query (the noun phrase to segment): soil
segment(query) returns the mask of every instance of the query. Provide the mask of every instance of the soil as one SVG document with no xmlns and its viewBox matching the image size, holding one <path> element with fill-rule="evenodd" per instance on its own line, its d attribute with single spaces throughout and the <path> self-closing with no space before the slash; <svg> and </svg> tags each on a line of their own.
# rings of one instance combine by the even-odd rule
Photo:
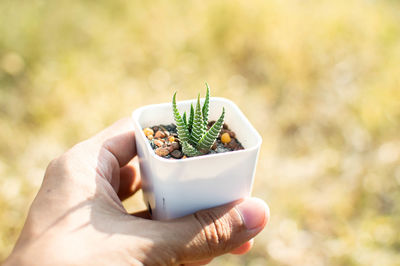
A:
<svg viewBox="0 0 400 266">
<path fill-rule="evenodd" d="M 154 126 L 150 128 L 144 128 L 143 130 L 151 146 L 156 154 L 164 158 L 171 159 L 182 159 L 187 158 L 183 153 L 179 140 L 175 123 L 167 125 L 160 125 Z M 224 124 L 219 135 L 212 148 L 207 154 L 212 154 L 228 152 L 233 151 L 240 150 L 244 149 L 241 143 L 237 140 L 234 132 L 230 130 L 227 124 Z M 230 142 L 224 144 L 221 140 L 221 136 L 225 133 L 227 133 L 223 138 L 226 143 L 226 138 L 230 139 Z M 216 121 L 212 121 L 207 125 L 209 129 Z"/>
</svg>

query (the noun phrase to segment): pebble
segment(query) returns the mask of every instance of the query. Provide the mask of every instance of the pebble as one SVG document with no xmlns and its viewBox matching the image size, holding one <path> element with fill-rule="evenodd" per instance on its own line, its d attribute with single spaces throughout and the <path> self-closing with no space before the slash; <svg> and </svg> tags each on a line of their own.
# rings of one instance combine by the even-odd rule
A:
<svg viewBox="0 0 400 266">
<path fill-rule="evenodd" d="M 146 137 L 150 135 L 153 135 L 154 133 L 154 131 L 150 128 L 146 128 L 144 129 L 143 130 L 143 131 Z"/>
<path fill-rule="evenodd" d="M 155 133 L 155 138 L 159 139 L 162 138 L 166 137 L 166 134 L 162 131 L 160 130 Z"/>
<path fill-rule="evenodd" d="M 162 157 L 167 156 L 169 154 L 169 150 L 166 148 L 157 148 L 155 151 L 156 154 Z"/>
<path fill-rule="evenodd" d="M 170 144 L 169 147 L 168 146 L 170 152 L 174 151 L 175 150 L 179 150 L 180 146 L 179 143 L 175 142 L 174 142 Z"/>
<path fill-rule="evenodd" d="M 168 139 L 168 141 L 172 143 L 173 142 L 175 142 L 175 137 L 174 136 L 170 136 Z"/>
<path fill-rule="evenodd" d="M 223 133 L 228 133 L 229 134 L 231 138 L 235 138 L 235 133 L 233 131 L 226 129 L 221 129 L 221 131 L 220 135 L 225 134 Z"/>
<path fill-rule="evenodd" d="M 236 150 L 240 148 L 240 146 L 238 142 L 234 139 L 233 139 L 228 143 L 227 147 L 233 150 Z"/>
<path fill-rule="evenodd" d="M 229 133 L 226 132 L 222 134 L 221 137 L 221 142 L 225 144 L 230 143 L 232 139 L 231 138 L 229 134 Z"/>
<path fill-rule="evenodd" d="M 212 147 L 212 150 L 216 150 L 217 146 L 217 142 L 215 141 Z"/>
<path fill-rule="evenodd" d="M 171 156 L 177 159 L 178 159 L 182 158 L 183 154 L 182 152 L 178 150 L 175 150 L 171 152 Z"/>
<path fill-rule="evenodd" d="M 157 139 L 155 139 L 154 142 L 154 144 L 158 146 L 159 147 L 163 146 L 163 142 Z"/>
</svg>

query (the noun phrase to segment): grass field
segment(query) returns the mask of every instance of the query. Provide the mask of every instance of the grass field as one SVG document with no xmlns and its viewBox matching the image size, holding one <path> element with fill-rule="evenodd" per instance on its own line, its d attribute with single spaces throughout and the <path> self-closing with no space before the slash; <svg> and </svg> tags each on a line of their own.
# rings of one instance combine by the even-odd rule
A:
<svg viewBox="0 0 400 266">
<path fill-rule="evenodd" d="M 44 1 L 0 0 L 0 261 L 8 255 L 21 229 L 29 207 L 40 185 L 46 165 L 70 146 L 88 137 L 142 105 L 170 101 L 173 91 L 178 90 L 181 99 L 191 99 L 200 91 L 204 92 L 205 80 L 211 85 L 212 95 L 229 98 L 236 102 L 263 136 L 263 141 L 253 194 L 267 201 L 271 209 L 271 220 L 266 230 L 257 237 L 253 250 L 245 256 L 226 255 L 215 260 L 212 265 L 400 265 L 400 2 L 395 0 L 377 1 L 350 0 L 264 1 L 182 1 L 74 0 Z M 144 207 L 139 195 L 125 203 L 128 209 Z"/>
</svg>

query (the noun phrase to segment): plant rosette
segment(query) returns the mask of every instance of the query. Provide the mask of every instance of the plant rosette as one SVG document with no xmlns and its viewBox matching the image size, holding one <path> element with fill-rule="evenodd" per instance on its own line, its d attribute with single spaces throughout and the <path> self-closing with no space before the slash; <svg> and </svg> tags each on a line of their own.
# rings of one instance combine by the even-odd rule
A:
<svg viewBox="0 0 400 266">
<path fill-rule="evenodd" d="M 259 151 L 262 140 L 260 135 L 233 101 L 224 98 L 212 97 L 209 100 L 210 109 L 208 115 L 210 120 L 217 120 L 221 115 L 221 110 L 225 109 L 224 120 L 236 134 L 236 138 L 240 141 L 245 149 L 229 152 L 209 154 L 177 160 L 164 158 L 156 155 L 142 129 L 148 127 L 161 124 L 165 125 L 175 123 L 174 119 L 173 110 L 171 103 L 148 105 L 135 110 L 132 114 L 136 136 L 136 146 L 139 159 L 140 170 L 142 181 L 142 188 L 144 200 L 154 220 L 169 220 L 190 214 L 202 209 L 210 208 L 250 196 L 252 188 Z M 196 100 L 176 102 L 177 109 L 189 113 L 191 106 Z M 200 99 L 200 104 L 204 103 L 205 99 Z"/>
</svg>

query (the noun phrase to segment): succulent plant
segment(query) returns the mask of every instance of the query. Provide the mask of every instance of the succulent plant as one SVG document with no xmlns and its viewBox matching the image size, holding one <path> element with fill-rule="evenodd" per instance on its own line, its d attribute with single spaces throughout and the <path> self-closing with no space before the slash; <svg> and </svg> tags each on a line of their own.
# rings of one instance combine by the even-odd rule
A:
<svg viewBox="0 0 400 266">
<path fill-rule="evenodd" d="M 187 120 L 186 112 L 181 116 L 177 108 L 176 101 L 176 91 L 174 94 L 172 102 L 173 113 L 177 128 L 178 135 L 182 148 L 183 153 L 187 156 L 191 157 L 205 154 L 209 152 L 217 138 L 220 132 L 224 122 L 225 109 L 223 108 L 221 116 L 218 119 L 209 129 L 207 129 L 208 121 L 210 89 L 206 82 L 207 91 L 204 103 L 202 107 L 200 105 L 200 94 L 198 95 L 197 100 L 196 107 L 194 108 L 192 103 L 191 106 L 189 116 Z"/>
</svg>

